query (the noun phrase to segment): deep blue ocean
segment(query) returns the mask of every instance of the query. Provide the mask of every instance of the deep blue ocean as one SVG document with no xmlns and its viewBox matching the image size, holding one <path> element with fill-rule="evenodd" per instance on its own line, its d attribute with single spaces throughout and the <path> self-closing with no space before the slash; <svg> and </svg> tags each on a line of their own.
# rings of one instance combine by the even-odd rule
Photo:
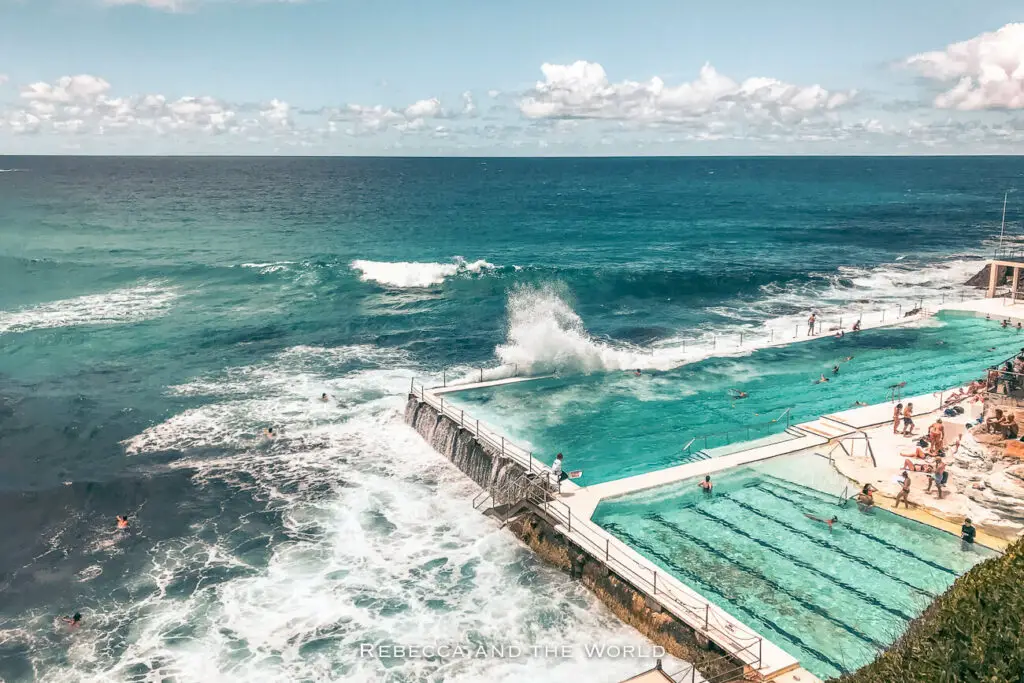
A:
<svg viewBox="0 0 1024 683">
<path fill-rule="evenodd" d="M 396 642 L 645 643 L 566 577 L 549 569 L 469 506 L 474 488 L 402 424 L 403 397 L 413 375 L 430 382 L 477 367 L 516 362 L 523 371 L 597 372 L 680 363 L 683 343 L 803 320 L 812 309 L 825 314 L 958 292 L 998 234 L 1003 190 L 1010 190 L 1008 234 L 1017 235 L 1015 196 L 1024 168 L 1017 158 L 388 159 L 0 157 L 0 680 L 333 681 L 620 680 L 650 663 L 570 657 L 446 661 L 360 656 L 359 644 Z M 81 610 L 84 626 L 70 634 L 54 618 Z M 114 531 L 115 514 L 130 515 L 130 531 Z M 268 424 L 281 432 L 272 442 L 261 437 Z"/>
</svg>

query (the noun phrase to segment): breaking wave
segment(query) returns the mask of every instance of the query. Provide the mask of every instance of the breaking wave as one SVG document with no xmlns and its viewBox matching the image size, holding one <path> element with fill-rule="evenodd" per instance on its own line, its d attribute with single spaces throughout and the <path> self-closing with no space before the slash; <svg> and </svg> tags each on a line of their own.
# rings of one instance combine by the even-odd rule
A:
<svg viewBox="0 0 1024 683">
<path fill-rule="evenodd" d="M 495 269 L 494 265 L 484 260 L 469 262 L 457 256 L 452 263 L 409 262 L 382 262 L 362 260 L 356 260 L 351 263 L 351 268 L 361 273 L 360 279 L 367 282 L 375 282 L 384 286 L 400 288 L 421 288 L 443 283 L 447 278 L 462 274 L 476 274 Z"/>
<path fill-rule="evenodd" d="M 119 289 L 100 294 L 95 294 L 50 302 L 12 311 L 0 311 L 0 334 L 54 328 L 90 325 L 105 325 L 131 323 L 149 319 L 166 313 L 179 294 L 175 289 L 157 284 L 147 284 L 141 286 Z"/>
</svg>

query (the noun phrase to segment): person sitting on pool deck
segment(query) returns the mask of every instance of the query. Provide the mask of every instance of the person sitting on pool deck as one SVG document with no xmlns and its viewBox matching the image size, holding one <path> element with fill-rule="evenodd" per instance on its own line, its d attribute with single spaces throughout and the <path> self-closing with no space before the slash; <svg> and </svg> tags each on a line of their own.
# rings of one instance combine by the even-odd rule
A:
<svg viewBox="0 0 1024 683">
<path fill-rule="evenodd" d="M 704 480 L 699 484 L 700 488 L 706 493 L 709 494 L 712 492 L 713 486 L 710 475 L 706 475 Z"/>
<path fill-rule="evenodd" d="M 805 513 L 805 517 L 815 521 L 821 522 L 825 524 L 829 527 L 829 531 L 832 532 L 834 524 L 838 523 L 838 517 L 834 516 L 830 519 L 826 519 L 817 517 L 811 514 Z"/>
</svg>

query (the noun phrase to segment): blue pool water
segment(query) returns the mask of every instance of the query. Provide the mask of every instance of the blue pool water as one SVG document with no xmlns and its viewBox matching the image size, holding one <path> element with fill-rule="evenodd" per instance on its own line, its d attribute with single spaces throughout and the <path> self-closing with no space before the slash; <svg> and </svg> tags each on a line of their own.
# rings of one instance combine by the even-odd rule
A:
<svg viewBox="0 0 1024 683">
<path fill-rule="evenodd" d="M 690 439 L 710 434 L 708 448 L 741 438 L 756 438 L 785 429 L 785 422 L 769 423 L 789 408 L 794 423 L 852 407 L 855 401 L 874 403 L 886 401 L 889 386 L 905 380 L 904 396 L 933 393 L 981 376 L 988 365 L 1002 360 L 1024 346 L 1024 337 L 991 321 L 964 314 L 945 312 L 914 326 L 885 328 L 758 350 L 747 356 L 713 358 L 670 371 L 636 376 L 629 372 L 555 378 L 451 393 L 445 397 L 476 417 L 494 425 L 515 439 L 530 445 L 539 458 L 549 459 L 557 452 L 564 452 L 568 467 L 583 470 L 583 484 L 591 484 L 638 474 L 685 462 L 690 456 L 681 450 Z M 734 387 L 747 392 L 750 397 L 736 401 L 729 394 Z M 826 385 L 812 383 L 823 373 L 832 378 Z M 838 376 L 831 376 L 833 364 L 841 366 Z"/>
<path fill-rule="evenodd" d="M 978 546 L 965 551 L 954 536 L 880 509 L 864 514 L 851 502 L 838 507 L 838 497 L 772 474 L 770 466 L 754 466 L 716 476 L 713 496 L 702 493 L 694 480 L 600 504 L 594 520 L 689 586 L 797 658 L 805 668 L 825 679 L 864 665 L 902 633 L 908 621 L 917 616 L 965 570 L 996 553 Z M 822 518 L 838 515 L 840 522 L 833 532 L 806 514 Z M 819 456 L 803 456 L 825 463 Z"/>
</svg>

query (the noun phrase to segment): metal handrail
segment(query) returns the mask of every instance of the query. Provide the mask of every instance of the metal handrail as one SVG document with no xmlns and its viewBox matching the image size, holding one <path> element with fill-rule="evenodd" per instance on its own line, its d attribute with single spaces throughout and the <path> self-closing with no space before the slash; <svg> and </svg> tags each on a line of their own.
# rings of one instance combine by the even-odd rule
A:
<svg viewBox="0 0 1024 683">
<path fill-rule="evenodd" d="M 683 668 L 671 674 L 665 673 L 669 678 L 676 683 L 696 683 L 698 674 L 697 665 L 693 663 L 689 663 Z M 700 679 L 705 683 L 724 683 L 727 681 L 737 680 L 735 672 L 724 672 L 709 678 L 700 673 Z M 736 658 L 726 655 L 701 662 L 703 667 L 725 660 L 734 663 Z M 741 652 L 756 646 L 760 647 L 760 642 L 754 642 L 738 651 Z"/>
<path fill-rule="evenodd" d="M 531 451 L 513 442 L 497 432 L 492 430 L 478 419 L 466 414 L 465 410 L 454 408 L 451 402 L 445 403 L 443 395 L 439 397 L 431 393 L 421 384 L 417 384 L 413 377 L 410 384 L 410 393 L 414 396 L 418 396 L 421 402 L 430 405 L 471 433 L 480 441 L 488 445 L 505 457 L 509 457 L 531 472 L 549 472 L 549 468 L 542 465 L 535 460 Z"/>
<path fill-rule="evenodd" d="M 703 441 L 703 449 L 708 449 L 708 439 L 712 439 L 718 437 L 728 437 L 734 434 L 745 432 L 749 441 L 751 429 L 768 426 L 779 423 L 784 416 L 786 419 L 786 430 L 790 427 L 790 420 L 792 413 L 792 406 L 781 412 L 779 416 L 772 420 L 744 425 L 726 431 L 705 434 L 696 436 L 689 441 L 683 448 L 683 452 L 689 454 L 693 443 L 697 441 Z M 728 440 L 726 445 L 732 442 Z"/>
</svg>

